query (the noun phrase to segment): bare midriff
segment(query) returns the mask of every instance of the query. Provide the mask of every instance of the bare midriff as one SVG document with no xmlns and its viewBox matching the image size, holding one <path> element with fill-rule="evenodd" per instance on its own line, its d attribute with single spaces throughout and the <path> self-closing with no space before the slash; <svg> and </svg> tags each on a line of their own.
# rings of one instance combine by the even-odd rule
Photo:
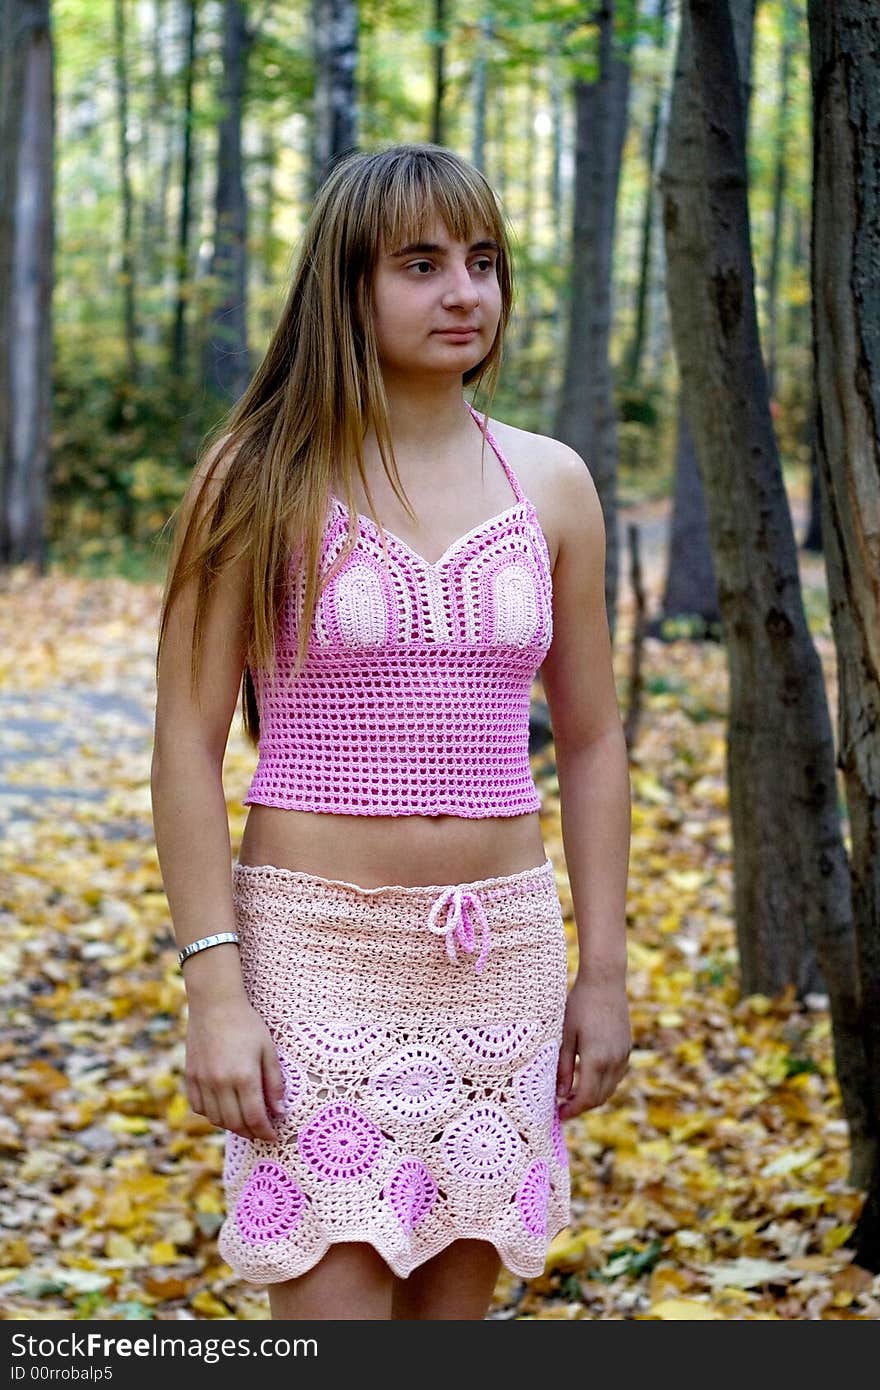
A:
<svg viewBox="0 0 880 1390">
<path fill-rule="evenodd" d="M 515 816 L 476 818 L 449 816 L 373 816 L 320 813 L 282 809 L 253 803 L 249 809 L 238 857 L 240 864 L 270 865 L 357 884 L 362 887 L 444 885 L 512 874 L 543 865 L 546 857 L 538 811 Z"/>
</svg>

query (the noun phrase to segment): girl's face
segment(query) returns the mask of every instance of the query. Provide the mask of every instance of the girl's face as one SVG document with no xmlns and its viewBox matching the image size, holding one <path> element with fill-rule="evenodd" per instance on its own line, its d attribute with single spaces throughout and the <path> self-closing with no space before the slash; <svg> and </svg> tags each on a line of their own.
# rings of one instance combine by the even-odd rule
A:
<svg viewBox="0 0 880 1390">
<path fill-rule="evenodd" d="M 373 318 L 381 365 L 394 373 L 451 374 L 457 378 L 484 359 L 492 347 L 500 322 L 502 303 L 496 268 L 499 248 L 488 232 L 479 234 L 472 243 L 455 242 L 439 219 L 428 230 L 423 240 L 403 246 L 383 246 L 373 274 Z"/>
</svg>

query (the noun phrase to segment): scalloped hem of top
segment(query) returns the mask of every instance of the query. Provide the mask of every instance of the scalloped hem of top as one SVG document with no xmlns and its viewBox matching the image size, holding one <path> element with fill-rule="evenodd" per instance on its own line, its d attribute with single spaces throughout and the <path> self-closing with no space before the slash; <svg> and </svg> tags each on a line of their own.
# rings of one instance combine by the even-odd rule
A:
<svg viewBox="0 0 880 1390">
<path fill-rule="evenodd" d="M 419 1253 L 419 1257 L 410 1263 L 393 1257 L 384 1250 L 378 1240 L 370 1238 L 356 1227 L 348 1231 L 342 1231 L 330 1238 L 299 1267 L 291 1268 L 270 1278 L 264 1277 L 258 1279 L 237 1269 L 220 1249 L 221 1256 L 231 1268 L 236 1277 L 256 1287 L 262 1287 L 300 1277 L 311 1270 L 324 1256 L 332 1245 L 351 1242 L 371 1245 L 398 1278 L 406 1278 L 416 1269 L 457 1240 L 464 1239 L 482 1240 L 494 1246 L 502 1263 L 509 1272 L 526 1279 L 539 1278 L 546 1270 L 547 1256 L 528 1265 L 516 1259 L 487 1230 L 465 1229 L 449 1233 Z M 550 1226 L 547 1241 L 548 1246 L 556 1236 L 569 1227 L 570 1223 L 566 1221 L 554 1228 Z"/>
</svg>

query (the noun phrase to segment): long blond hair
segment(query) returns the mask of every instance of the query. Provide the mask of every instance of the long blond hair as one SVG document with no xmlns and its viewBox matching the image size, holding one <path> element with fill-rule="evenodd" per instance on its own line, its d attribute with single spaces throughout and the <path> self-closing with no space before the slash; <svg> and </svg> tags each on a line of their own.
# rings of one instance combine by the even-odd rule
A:
<svg viewBox="0 0 880 1390">
<path fill-rule="evenodd" d="M 245 392 L 205 439 L 186 491 L 167 526 L 186 514 L 187 524 L 175 527 L 160 611 L 156 672 L 172 606 L 183 587 L 196 580 L 191 672 L 192 688 L 197 691 L 208 606 L 216 579 L 228 563 L 247 558 L 249 646 L 242 682 L 242 714 L 245 733 L 255 746 L 260 734 L 252 669 L 274 671 L 276 634 L 290 577 L 291 553 L 304 570 L 303 610 L 293 674 L 298 675 L 306 659 L 309 631 L 322 590 L 319 556 L 335 466 L 349 502 L 349 526 L 345 545 L 325 584 L 357 542 L 357 521 L 353 487 L 356 469 L 380 533 L 365 475 L 363 441 L 372 425 L 388 480 L 408 514 L 418 522 L 397 473 L 371 308 L 374 271 L 381 248 L 421 240 L 437 218 L 455 239 L 469 242 L 488 233 L 501 247 L 496 260 L 502 311 L 496 337 L 485 359 L 463 375 L 462 384 L 485 390 L 487 419 L 500 372 L 503 338 L 514 300 L 509 230 L 493 190 L 475 166 L 440 145 L 398 144 L 376 152 L 346 154 L 333 166 L 319 190 L 302 237 L 288 298 L 264 357 Z"/>
</svg>

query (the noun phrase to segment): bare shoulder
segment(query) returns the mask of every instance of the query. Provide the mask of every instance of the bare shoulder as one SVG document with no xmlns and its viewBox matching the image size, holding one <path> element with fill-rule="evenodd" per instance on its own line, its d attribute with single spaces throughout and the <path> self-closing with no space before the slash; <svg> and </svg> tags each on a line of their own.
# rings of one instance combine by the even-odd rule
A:
<svg viewBox="0 0 880 1390">
<path fill-rule="evenodd" d="M 528 431 L 491 418 L 488 425 L 517 475 L 524 490 L 535 506 L 547 541 L 553 567 L 566 536 L 582 540 L 587 532 L 602 528 L 601 504 L 588 465 L 574 449 L 556 438 Z"/>
</svg>

